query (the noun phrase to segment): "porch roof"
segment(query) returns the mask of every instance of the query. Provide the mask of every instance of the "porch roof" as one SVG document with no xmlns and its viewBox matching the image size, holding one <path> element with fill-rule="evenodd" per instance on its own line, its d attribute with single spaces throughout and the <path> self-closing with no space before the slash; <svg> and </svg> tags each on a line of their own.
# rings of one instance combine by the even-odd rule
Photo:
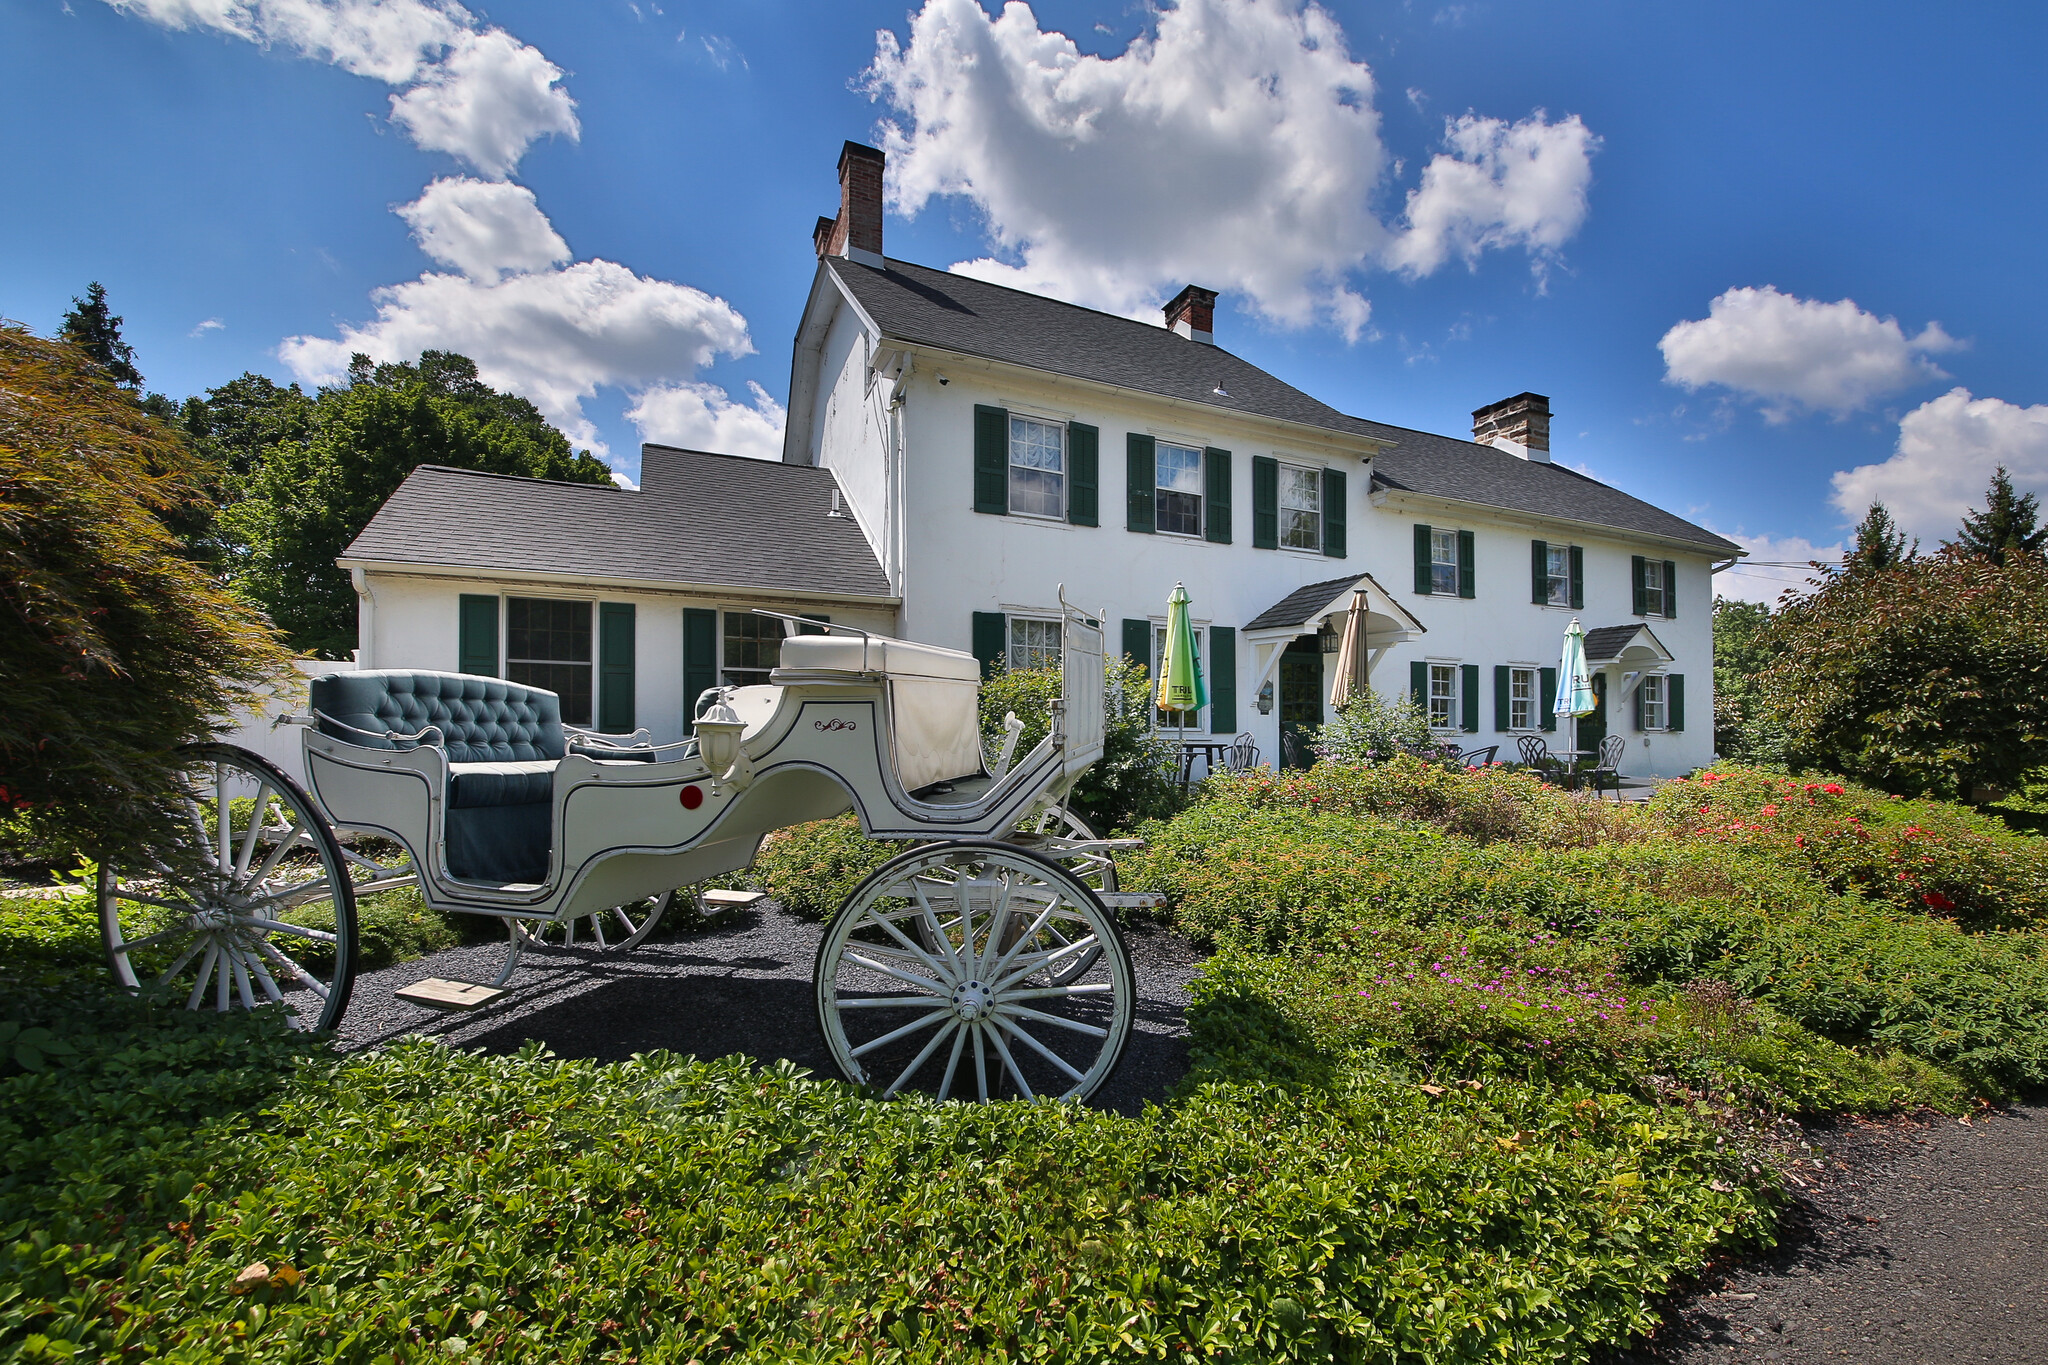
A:
<svg viewBox="0 0 2048 1365">
<path fill-rule="evenodd" d="M 1585 633 L 1586 658 L 1589 664 L 1620 662 L 1631 651 L 1648 656 L 1650 661 L 1672 663 L 1674 656 L 1644 623 L 1633 623 L 1628 625 L 1598 628 Z"/>
<path fill-rule="evenodd" d="M 1354 574 L 1345 577 L 1314 583 L 1297 589 L 1255 617 L 1242 628 L 1246 634 L 1278 632 L 1305 633 L 1312 631 L 1354 592 L 1363 589 L 1369 592 L 1369 605 L 1373 614 L 1392 617 L 1396 628 L 1419 634 L 1427 629 L 1369 574 Z"/>
</svg>

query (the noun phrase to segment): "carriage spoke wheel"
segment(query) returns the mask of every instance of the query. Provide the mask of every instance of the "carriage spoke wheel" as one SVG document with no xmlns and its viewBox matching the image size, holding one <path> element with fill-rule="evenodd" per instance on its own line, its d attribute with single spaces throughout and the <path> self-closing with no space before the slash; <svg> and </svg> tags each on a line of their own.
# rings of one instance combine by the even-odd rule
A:
<svg viewBox="0 0 2048 1365">
<path fill-rule="evenodd" d="M 506 920 L 510 933 L 530 948 L 578 948 L 603 952 L 627 952 L 639 946 L 654 930 L 682 892 L 671 891 L 665 895 L 562 920 Z"/>
<path fill-rule="evenodd" d="M 842 1073 L 887 1095 L 910 1089 L 945 1098 L 1088 1098 L 1115 1069 L 1131 1033 L 1135 994 L 1130 960 L 1113 918 L 1078 876 L 1044 856 L 1003 843 L 962 842 L 922 846 L 892 860 L 859 887 L 834 919 L 819 949 L 815 982 L 821 1030 Z M 1071 964 L 1087 955 L 1090 968 L 1075 976 Z M 1057 942 L 1045 933 L 1057 925 Z"/>
<path fill-rule="evenodd" d="M 1095 893 L 1114 893 L 1118 889 L 1116 868 L 1109 850 L 1101 846 L 1102 840 L 1085 821 L 1062 804 L 1046 808 L 1010 834 L 1009 840 L 1061 863 Z M 1082 979 L 1100 958 L 1100 946 L 1068 960 L 1067 965 L 1053 977 L 1053 985 Z M 1040 931 L 1048 946 L 1065 946 L 1066 940 L 1061 924 L 1050 923 Z"/>
<path fill-rule="evenodd" d="M 160 862 L 136 867 L 104 862 L 99 869 L 98 894 L 103 941 L 116 983 L 130 990 L 151 988 L 182 996 L 187 1009 L 221 1012 L 277 1005 L 299 1029 L 330 1029 L 338 1023 L 349 1000 L 357 948 L 356 902 L 349 864 L 331 830 L 297 782 L 259 756 L 223 743 L 192 746 L 172 799 L 182 808 L 191 846 L 176 868 Z"/>
</svg>

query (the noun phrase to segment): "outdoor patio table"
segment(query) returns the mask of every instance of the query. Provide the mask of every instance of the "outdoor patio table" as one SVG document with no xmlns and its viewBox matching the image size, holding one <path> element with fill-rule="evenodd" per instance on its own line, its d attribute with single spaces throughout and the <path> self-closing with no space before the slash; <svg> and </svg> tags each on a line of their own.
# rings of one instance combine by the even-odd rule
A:
<svg viewBox="0 0 2048 1365">
<path fill-rule="evenodd" d="M 1193 767 L 1198 756 L 1204 760 L 1205 777 L 1214 772 L 1219 765 L 1225 761 L 1234 741 L 1184 741 L 1179 744 L 1181 777 L 1182 786 L 1191 785 Z"/>
</svg>

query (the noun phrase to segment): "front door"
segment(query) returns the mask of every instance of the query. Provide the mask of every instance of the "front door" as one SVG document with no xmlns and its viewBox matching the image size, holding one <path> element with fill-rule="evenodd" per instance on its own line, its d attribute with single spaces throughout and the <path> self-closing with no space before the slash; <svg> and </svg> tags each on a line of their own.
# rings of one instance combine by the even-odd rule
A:
<svg viewBox="0 0 2048 1365">
<path fill-rule="evenodd" d="M 1604 672 L 1593 673 L 1591 683 L 1596 699 L 1596 705 L 1593 711 L 1577 720 L 1576 747 L 1587 754 L 1595 754 L 1607 734 L 1607 720 L 1605 698 L 1607 687 L 1607 678 Z"/>
<path fill-rule="evenodd" d="M 1303 637 L 1288 646 L 1279 663 L 1279 706 L 1281 745 L 1281 767 L 1305 769 L 1313 765 L 1314 756 L 1307 745 L 1323 722 L 1323 657 L 1316 637 Z"/>
</svg>

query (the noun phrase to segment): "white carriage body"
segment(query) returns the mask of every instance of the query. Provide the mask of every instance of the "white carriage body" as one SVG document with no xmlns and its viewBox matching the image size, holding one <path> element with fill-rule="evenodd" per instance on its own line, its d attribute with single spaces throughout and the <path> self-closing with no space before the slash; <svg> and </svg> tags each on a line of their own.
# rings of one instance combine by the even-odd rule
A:
<svg viewBox="0 0 2048 1365">
<path fill-rule="evenodd" d="M 1103 635 L 1100 620 L 1067 609 L 1062 632 L 1062 701 L 1043 740 L 1009 766 L 984 757 L 979 720 L 979 664 L 968 654 L 837 627 L 828 635 L 789 637 L 768 685 L 721 690 L 720 697 L 743 723 L 734 760 L 715 773 L 698 739 L 659 748 L 599 736 L 570 743 L 563 757 L 543 763 L 455 764 L 431 741 L 404 748 L 369 747 L 329 734 L 325 721 L 304 731 L 309 792 L 336 829 L 388 836 L 409 853 L 423 898 L 435 908 L 527 920 L 566 920 L 705 880 L 750 865 L 765 834 L 853 810 L 870 837 L 965 840 L 1002 835 L 1031 813 L 1060 800 L 1104 748 Z M 551 773 L 550 855 L 545 878 L 535 882 L 492 883 L 451 875 L 446 845 L 451 777 L 479 768 L 513 776 Z"/>
</svg>

